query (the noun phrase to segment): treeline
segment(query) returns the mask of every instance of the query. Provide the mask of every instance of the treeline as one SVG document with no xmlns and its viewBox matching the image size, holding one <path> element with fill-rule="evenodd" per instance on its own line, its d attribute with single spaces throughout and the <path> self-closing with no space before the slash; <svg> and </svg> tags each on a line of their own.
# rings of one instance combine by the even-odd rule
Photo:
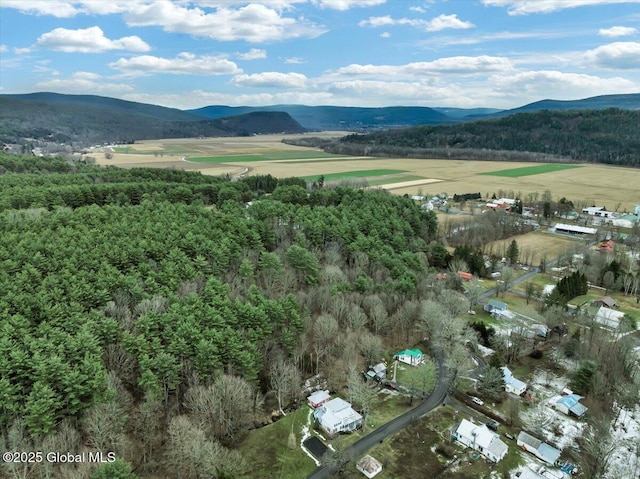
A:
<svg viewBox="0 0 640 479">
<path fill-rule="evenodd" d="M 466 201 L 474 199 L 481 199 L 482 197 L 481 193 L 477 193 L 455 194 L 453 196 L 453 201 L 456 202 Z"/>
<path fill-rule="evenodd" d="M 582 272 L 576 271 L 558 281 L 556 286 L 546 300 L 547 304 L 554 304 L 565 305 L 574 298 L 588 293 L 588 285 L 586 275 Z"/>
<path fill-rule="evenodd" d="M 434 156 L 441 158 L 484 160 L 507 160 L 556 162 L 578 161 L 640 167 L 640 111 L 607 109 L 601 110 L 544 111 L 516 114 L 504 118 L 451 125 L 425 126 L 364 134 L 351 134 L 333 143 L 325 150 L 335 153 L 382 156 Z"/>
<path fill-rule="evenodd" d="M 284 405 L 300 397 L 300 375 L 323 371 L 332 389 L 341 387 L 346 366 L 385 355 L 382 335 L 400 341 L 416 341 L 425 336 L 425 329 L 417 337 L 418 303 L 436 290 L 428 281 L 428 265 L 446 266 L 446 249 L 435 241 L 438 227 L 435 214 L 421 210 L 412 200 L 377 191 L 357 191 L 345 188 L 306 190 L 299 179 L 277 180 L 266 176 L 237 182 L 188 172 L 154 169 L 115 170 L 81 166 L 76 173 L 52 173 L 39 176 L 4 174 L 1 200 L 8 209 L 0 213 L 0 397 L 0 442 L 5 450 L 113 451 L 145 474 L 157 476 L 167 469 L 180 477 L 237 477 L 248 469 L 232 447 L 251 424 L 263 421 L 265 394 L 276 389 Z M 3 464 L 0 473 L 13 477 L 25 472 L 31 477 L 88 477 L 95 466 L 33 464 L 19 471 L 11 464 Z M 13 167 L 18 171 L 49 171 L 35 158 L 17 158 Z M 464 308 L 464 301 L 450 291 L 450 309 Z M 110 478 L 112 466 L 104 465 L 92 472 Z M 105 190 L 123 200 L 99 203 Z M 216 207 L 203 209 L 205 195 Z M 437 335 L 441 328 L 431 325 L 430 334 Z M 124 470 L 131 469 L 125 461 L 117 463 Z M 22 194 L 24 204 L 11 203 Z"/>
</svg>

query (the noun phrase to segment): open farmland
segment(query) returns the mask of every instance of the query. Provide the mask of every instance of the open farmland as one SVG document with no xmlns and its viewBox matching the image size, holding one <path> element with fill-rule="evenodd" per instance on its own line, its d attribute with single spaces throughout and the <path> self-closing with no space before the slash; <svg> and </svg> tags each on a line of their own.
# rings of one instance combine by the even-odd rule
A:
<svg viewBox="0 0 640 479">
<path fill-rule="evenodd" d="M 125 167 L 144 166 L 180 168 L 200 171 L 210 175 L 233 174 L 269 174 L 281 177 L 297 176 L 312 177 L 350 173 L 350 178 L 367 178 L 367 170 L 402 170 L 406 173 L 395 175 L 383 184 L 382 177 L 375 177 L 373 184 L 380 187 L 387 187 L 395 194 L 420 194 L 446 192 L 450 194 L 476 192 L 489 196 L 501 190 L 512 190 L 524 196 L 529 193 L 551 191 L 554 199 L 564 197 L 574 200 L 584 200 L 591 204 L 603 205 L 612 210 L 620 202 L 620 210 L 631 210 L 639 199 L 640 169 L 591 164 L 582 165 L 578 168 L 557 169 L 568 165 L 542 165 L 519 162 L 391 158 L 333 157 L 316 148 L 308 148 L 281 143 L 284 135 L 265 135 L 250 137 L 154 140 L 129 145 L 122 151 L 112 151 L 113 158 L 108 161 L 100 151 L 94 153 L 99 163 Z M 231 157 L 262 157 L 264 161 L 235 161 L 227 163 L 197 163 L 189 161 L 190 158 Z M 335 137 L 344 134 L 340 132 L 307 133 L 307 136 Z M 493 176 L 497 172 L 510 170 L 519 176 Z M 538 171 L 524 176 L 521 167 L 530 172 Z"/>
<path fill-rule="evenodd" d="M 508 177 L 519 177 L 535 175 L 559 171 L 567 169 L 579 168 L 583 165 L 553 164 L 539 164 L 541 165 L 527 166 L 528 167 L 514 168 L 490 172 L 482 173 L 484 175 Z"/>
</svg>

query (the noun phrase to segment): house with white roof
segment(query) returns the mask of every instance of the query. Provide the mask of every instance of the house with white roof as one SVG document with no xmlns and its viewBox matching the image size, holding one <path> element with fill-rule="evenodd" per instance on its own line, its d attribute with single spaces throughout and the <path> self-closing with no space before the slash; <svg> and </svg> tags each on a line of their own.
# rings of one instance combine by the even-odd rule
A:
<svg viewBox="0 0 640 479">
<path fill-rule="evenodd" d="M 319 425 L 322 430 L 331 435 L 343 432 L 351 432 L 361 426 L 363 417 L 351 407 L 351 404 L 340 398 L 334 398 L 324 404 L 314 412 L 314 416 Z"/>
<path fill-rule="evenodd" d="M 494 462 L 497 462 L 504 458 L 508 451 L 508 446 L 500 440 L 499 436 L 485 425 L 477 425 L 470 421 L 463 419 L 454 433 L 453 438 L 462 444 L 479 452 L 488 459 Z"/>
<path fill-rule="evenodd" d="M 511 371 L 505 366 L 500 368 L 503 374 L 503 378 L 505 383 L 505 391 L 508 393 L 512 393 L 518 395 L 523 395 L 527 388 L 527 384 L 513 376 Z"/>
<path fill-rule="evenodd" d="M 308 396 L 307 401 L 308 405 L 313 408 L 316 409 L 320 407 L 331 399 L 331 397 L 328 390 L 321 390 L 317 391 Z"/>
<path fill-rule="evenodd" d="M 618 328 L 621 321 L 625 314 L 624 312 L 618 311 L 608 308 L 603 305 L 599 309 L 596 314 L 595 321 L 600 324 L 607 327 L 614 329 Z"/>
</svg>

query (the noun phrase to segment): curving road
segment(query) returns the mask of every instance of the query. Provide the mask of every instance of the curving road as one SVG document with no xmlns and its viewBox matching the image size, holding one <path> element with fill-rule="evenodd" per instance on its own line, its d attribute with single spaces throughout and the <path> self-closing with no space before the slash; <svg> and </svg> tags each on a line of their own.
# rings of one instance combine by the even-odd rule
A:
<svg viewBox="0 0 640 479">
<path fill-rule="evenodd" d="M 444 362 L 444 353 L 440 351 L 435 353 L 435 358 L 438 365 L 438 381 L 432 393 L 426 398 L 419 405 L 378 428 L 366 436 L 360 439 L 346 449 L 347 457 L 353 457 L 358 458 L 366 453 L 370 449 L 390 436 L 403 429 L 438 406 L 443 404 L 448 394 L 449 386 L 446 375 L 447 371 Z M 323 465 L 317 468 L 307 479 L 329 479 L 338 469 L 334 466 Z"/>
</svg>

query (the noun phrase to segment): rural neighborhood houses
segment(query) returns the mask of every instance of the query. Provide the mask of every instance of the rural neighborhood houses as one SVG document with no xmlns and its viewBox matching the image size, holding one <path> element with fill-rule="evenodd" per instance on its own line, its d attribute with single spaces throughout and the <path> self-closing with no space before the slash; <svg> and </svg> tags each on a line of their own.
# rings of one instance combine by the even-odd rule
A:
<svg viewBox="0 0 640 479">
<path fill-rule="evenodd" d="M 340 398 L 334 398 L 324 404 L 314 412 L 314 416 L 319 425 L 322 430 L 331 435 L 343 432 L 352 432 L 362 425 L 363 417 L 352 408 L 350 403 Z"/>
<path fill-rule="evenodd" d="M 508 451 L 508 447 L 505 443 L 501 441 L 498 435 L 492 431 L 485 425 L 477 425 L 470 421 L 463 419 L 456 430 L 453 435 L 454 439 L 466 446 L 474 449 L 493 462 L 497 462 L 504 458 Z"/>
<path fill-rule="evenodd" d="M 382 471 L 382 464 L 377 460 L 369 455 L 365 455 L 356 465 L 357 470 L 370 479 L 372 478 Z"/>
<path fill-rule="evenodd" d="M 563 413 L 567 415 L 571 415 L 580 418 L 585 414 L 588 408 L 579 402 L 583 397 L 575 394 L 569 394 L 563 396 L 556 401 L 553 405 L 554 408 Z"/>
<path fill-rule="evenodd" d="M 488 312 L 491 316 L 497 319 L 501 319 L 505 318 L 510 319 L 514 316 L 508 309 L 508 305 L 504 302 L 493 299 L 490 299 L 484 307 L 484 311 Z"/>
<path fill-rule="evenodd" d="M 420 349 L 406 349 L 399 352 L 394 355 L 394 359 L 409 365 L 414 366 L 418 366 L 425 362 L 425 356 Z"/>
<path fill-rule="evenodd" d="M 525 393 L 527 388 L 527 384 L 513 376 L 511 371 L 505 366 L 500 368 L 502 371 L 505 384 L 505 390 L 507 393 L 511 393 L 515 394 L 519 396 Z"/>
<path fill-rule="evenodd" d="M 560 457 L 561 451 L 534 437 L 523 431 L 521 431 L 517 438 L 517 445 L 522 448 L 522 449 L 531 453 L 550 466 L 554 466 L 556 462 Z"/>
</svg>

